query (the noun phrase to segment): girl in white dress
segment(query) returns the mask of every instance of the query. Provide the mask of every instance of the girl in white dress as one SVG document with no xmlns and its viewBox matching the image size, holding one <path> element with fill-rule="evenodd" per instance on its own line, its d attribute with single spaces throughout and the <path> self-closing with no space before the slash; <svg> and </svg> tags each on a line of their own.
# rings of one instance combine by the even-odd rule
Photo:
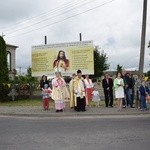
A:
<svg viewBox="0 0 150 150">
<path fill-rule="evenodd" d="M 122 98 L 124 98 L 124 82 L 122 78 L 121 77 L 121 73 L 118 72 L 116 75 L 116 77 L 114 81 L 115 95 L 115 96 L 118 100 L 118 110 L 119 112 L 122 108 Z"/>
<path fill-rule="evenodd" d="M 92 93 L 92 100 L 95 104 L 95 106 L 99 107 L 100 105 L 100 95 L 96 85 L 95 84 L 94 89 Z"/>
</svg>

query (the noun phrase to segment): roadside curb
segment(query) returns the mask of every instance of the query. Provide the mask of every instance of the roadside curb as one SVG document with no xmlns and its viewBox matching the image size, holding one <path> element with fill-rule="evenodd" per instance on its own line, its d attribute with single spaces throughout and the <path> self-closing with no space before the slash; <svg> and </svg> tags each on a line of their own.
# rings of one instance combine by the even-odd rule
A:
<svg viewBox="0 0 150 150">
<path fill-rule="evenodd" d="M 38 106 L 39 107 L 31 106 L 17 106 L 13 107 L 5 106 L 0 106 L 0 116 L 7 116 L 14 117 L 12 116 L 25 117 L 45 117 L 52 118 L 57 117 L 55 118 L 70 117 L 70 118 L 77 117 L 85 117 L 92 116 L 94 117 L 105 116 L 106 119 L 108 115 L 109 116 L 130 116 L 134 115 L 135 116 L 146 115 L 150 115 L 150 110 L 144 111 L 140 111 L 140 110 L 136 108 L 132 109 L 128 108 L 122 109 L 122 111 L 117 111 L 117 109 L 116 107 L 112 108 L 107 108 L 103 107 L 99 108 L 93 107 L 87 108 L 87 111 L 83 112 L 77 112 L 72 109 L 71 109 L 68 107 L 65 108 L 63 112 L 55 112 L 55 108 L 51 108 L 47 111 L 45 111 L 42 107 Z"/>
<path fill-rule="evenodd" d="M 137 116 L 144 116 L 144 115 L 148 116 L 146 115 L 150 116 L 150 112 L 142 112 L 136 113 L 138 112 L 132 113 L 134 112 L 130 113 L 126 113 L 126 112 L 121 113 L 117 112 L 119 113 L 106 113 L 100 114 L 96 113 L 92 114 L 94 113 L 86 113 L 88 114 L 80 113 L 58 113 L 60 114 L 56 113 L 42 114 L 25 114 L 21 113 L 23 114 L 15 113 L 0 113 L 0 116 L 19 117 L 38 117 L 36 118 L 40 117 L 44 118 L 44 117 L 48 118 L 52 118 L 57 117 L 55 118 L 70 117 L 89 117 L 87 116 L 93 117 L 91 116 L 95 117 L 106 116 L 104 117 L 109 116 L 134 116 L 132 115 Z"/>
</svg>

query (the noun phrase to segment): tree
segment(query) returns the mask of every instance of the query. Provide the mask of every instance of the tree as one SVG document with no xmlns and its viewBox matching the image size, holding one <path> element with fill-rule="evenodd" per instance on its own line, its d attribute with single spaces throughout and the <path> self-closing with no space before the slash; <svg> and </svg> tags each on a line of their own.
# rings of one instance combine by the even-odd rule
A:
<svg viewBox="0 0 150 150">
<path fill-rule="evenodd" d="M 28 67 L 27 70 L 27 74 L 23 76 L 21 75 L 17 76 L 16 75 L 14 81 L 12 82 L 16 84 L 16 83 L 18 84 L 17 87 L 18 92 L 17 90 L 18 94 L 19 92 L 18 97 L 21 98 L 25 99 L 28 98 L 32 98 L 33 94 L 33 92 L 34 92 L 36 88 L 36 84 L 34 84 L 38 82 L 38 81 L 36 77 L 32 77 L 32 71 L 31 67 Z"/>
<path fill-rule="evenodd" d="M 8 100 L 8 94 L 10 89 L 9 88 L 7 84 L 6 83 L 8 82 L 9 78 L 8 72 L 7 61 L 7 55 L 6 48 L 6 44 L 3 38 L 3 37 L 0 36 L 0 101 L 3 101 Z"/>
<path fill-rule="evenodd" d="M 107 64 L 108 56 L 107 58 L 106 53 L 103 52 L 105 51 L 99 51 L 99 47 L 97 45 L 94 49 L 94 76 L 92 77 L 97 78 L 102 76 L 104 71 L 108 69 L 109 69 L 109 64 Z"/>
<path fill-rule="evenodd" d="M 7 59 L 6 44 L 3 38 L 3 37 L 0 36 L 0 83 L 8 82 L 9 78 L 8 72 L 9 73 L 8 71 L 7 60 Z"/>
<path fill-rule="evenodd" d="M 150 79 L 150 70 L 148 71 L 147 72 L 145 75 Z"/>
<path fill-rule="evenodd" d="M 150 69 L 147 73 L 147 76 L 150 77 Z"/>
<path fill-rule="evenodd" d="M 120 72 L 121 74 L 123 66 L 120 66 L 118 63 L 117 67 L 116 71 L 117 69 L 117 72 Z"/>
<path fill-rule="evenodd" d="M 28 67 L 27 70 L 27 74 L 24 76 L 20 75 L 15 77 L 14 81 L 12 82 L 17 83 L 21 83 L 26 84 L 24 83 L 31 84 L 37 82 L 38 82 L 36 77 L 32 77 L 32 71 L 31 67 Z"/>
<path fill-rule="evenodd" d="M 37 82 L 37 78 L 33 77 L 32 74 L 32 69 L 33 68 L 29 67 L 27 69 L 26 79 L 28 83 L 32 83 Z"/>
</svg>

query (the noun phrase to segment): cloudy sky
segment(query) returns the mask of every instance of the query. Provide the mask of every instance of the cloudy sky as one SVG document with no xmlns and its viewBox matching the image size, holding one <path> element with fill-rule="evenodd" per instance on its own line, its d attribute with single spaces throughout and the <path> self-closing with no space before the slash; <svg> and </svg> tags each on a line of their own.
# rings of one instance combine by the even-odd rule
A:
<svg viewBox="0 0 150 150">
<path fill-rule="evenodd" d="M 6 43 L 19 46 L 19 47 L 16 51 L 16 66 L 17 70 L 20 66 L 23 70 L 30 66 L 31 66 L 31 46 L 36 45 L 40 45 L 44 44 L 44 36 L 46 35 L 48 44 L 64 42 L 70 42 L 79 41 L 79 33 L 82 33 L 82 40 L 93 40 L 94 45 L 98 45 L 100 47 L 100 51 L 104 50 L 108 57 L 108 62 L 110 65 L 110 70 L 115 70 L 117 65 L 117 64 L 121 65 L 126 69 L 132 69 L 137 70 L 139 64 L 140 42 L 141 36 L 142 14 L 143 0 L 31 0 L 0 0 L 0 34 L 5 34 L 4 38 Z M 149 70 L 150 68 L 149 64 L 150 58 L 150 50 L 147 46 L 150 39 L 150 2 L 148 2 L 147 23 L 146 43 L 145 54 L 145 61 L 144 70 Z"/>
</svg>

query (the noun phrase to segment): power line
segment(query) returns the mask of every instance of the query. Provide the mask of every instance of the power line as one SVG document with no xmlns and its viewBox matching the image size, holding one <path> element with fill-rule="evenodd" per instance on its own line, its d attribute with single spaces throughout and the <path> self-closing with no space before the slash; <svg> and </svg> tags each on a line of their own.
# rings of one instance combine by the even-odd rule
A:
<svg viewBox="0 0 150 150">
<path fill-rule="evenodd" d="M 91 0 L 91 1 L 84 3 L 78 6 L 72 8 L 68 10 L 53 16 L 47 18 L 37 22 L 29 25 L 15 30 L 9 33 L 6 34 L 11 34 L 17 31 L 23 30 L 24 29 L 29 28 L 33 26 L 44 22 L 49 20 L 63 15 L 75 9 L 79 8 L 88 4 L 92 2 L 96 1 L 98 0 Z"/>
<path fill-rule="evenodd" d="M 41 27 L 31 30 L 27 32 L 25 32 L 21 34 L 15 36 L 11 36 L 9 37 L 8 35 L 8 38 L 19 36 L 32 32 L 38 30 L 42 28 L 47 28 L 45 27 L 51 26 L 64 21 L 77 16 L 84 14 L 88 12 L 96 9 L 103 6 L 113 2 L 114 1 L 116 0 L 112 0 L 110 1 L 109 1 L 94 7 L 90 9 L 88 9 L 84 11 L 71 16 L 65 18 L 58 21 L 56 21 L 54 22 Z"/>
<path fill-rule="evenodd" d="M 41 14 L 28 18 L 25 18 L 24 22 L 22 23 L 22 21 L 14 24 L 14 25 L 11 26 L 15 26 L 19 24 L 20 25 L 21 24 L 25 24 L 24 23 L 37 18 L 41 16 L 46 15 L 56 10 L 57 10 L 61 9 L 59 8 L 62 7 L 60 8 L 67 7 L 62 5 L 67 5 L 65 4 L 67 3 L 63 4 L 58 7 L 56 7 L 50 11 L 41 13 Z M 1 30 L 6 29 L 6 27 L 0 27 Z M 68 2 L 69 2 L 68 0 L 67 4 L 68 6 Z M 71 1 L 70 3 L 72 3 Z"/>
<path fill-rule="evenodd" d="M 40 18 L 48 15 L 51 14 L 51 15 L 56 14 L 59 12 L 69 8 L 77 5 L 83 2 L 88 1 L 90 0 L 82 0 L 79 2 L 73 2 L 75 3 L 71 2 L 66 4 L 63 6 L 62 4 L 63 7 L 60 6 L 55 8 L 52 10 L 46 13 L 43 13 L 37 16 L 33 17 L 30 19 L 25 20 L 22 22 L 18 24 L 16 24 L 12 27 L 11 26 L 11 30 L 9 26 L 9 29 L 4 29 L 8 31 L 4 31 L 7 32 L 8 32 L 12 30 L 13 27 L 14 29 L 16 26 L 23 27 L 21 26 L 29 22 L 30 24 L 30 22 Z M 35 22 L 33 25 L 36 24 Z M 40 22 L 42 22 L 41 20 Z M 3 28 L 2 30 L 4 30 Z"/>
</svg>

